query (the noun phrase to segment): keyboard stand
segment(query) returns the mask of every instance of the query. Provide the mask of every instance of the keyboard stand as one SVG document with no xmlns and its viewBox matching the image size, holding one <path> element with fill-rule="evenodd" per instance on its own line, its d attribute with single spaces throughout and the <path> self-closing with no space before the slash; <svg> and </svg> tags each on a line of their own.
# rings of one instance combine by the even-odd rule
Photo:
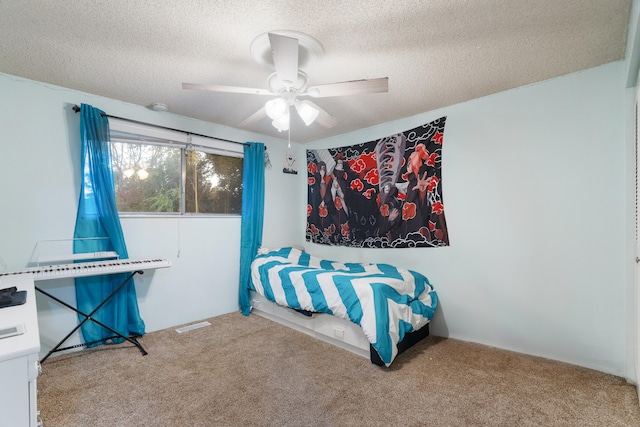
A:
<svg viewBox="0 0 640 427">
<path fill-rule="evenodd" d="M 121 338 L 130 342 L 139 349 L 143 356 L 148 354 L 137 340 L 136 337 L 126 337 L 115 330 L 92 317 L 102 306 L 106 303 L 128 282 L 133 278 L 135 274 L 144 274 L 143 269 L 131 272 L 124 281 L 119 285 L 97 306 L 88 314 L 81 312 L 75 307 L 65 302 L 36 286 L 35 290 L 84 317 L 84 319 L 67 334 L 45 357 L 40 360 L 42 364 L 52 353 L 105 341 L 114 338 Z M 90 320 L 113 333 L 113 337 L 106 338 L 96 341 L 84 343 L 69 347 L 61 348 L 59 347 L 67 340 L 88 320 Z"/>
</svg>

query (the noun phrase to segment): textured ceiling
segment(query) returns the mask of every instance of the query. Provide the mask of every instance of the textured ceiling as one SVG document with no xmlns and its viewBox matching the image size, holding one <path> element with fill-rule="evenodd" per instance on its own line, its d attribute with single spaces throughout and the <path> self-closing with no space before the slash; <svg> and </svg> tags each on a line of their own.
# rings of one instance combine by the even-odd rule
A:
<svg viewBox="0 0 640 427">
<path fill-rule="evenodd" d="M 406 117 L 624 58 L 632 0 L 523 0 L 337 1 L 163 0 L 148 1 L 106 0 L 88 2 L 73 0 L 0 0 L 0 72 L 146 106 L 154 102 L 166 103 L 173 113 L 234 127 L 258 110 L 268 98 L 254 95 L 216 93 L 181 89 L 182 82 L 267 88 L 267 78 L 271 71 L 256 63 L 249 52 L 253 38 L 268 31 L 285 29 L 304 32 L 318 39 L 324 47 L 325 57 L 305 69 L 311 85 L 389 76 L 389 92 L 316 99 L 317 104 L 338 119 L 338 126 L 328 130 L 315 123 L 308 127 L 294 118 L 290 139 L 303 143 Z M 248 130 L 284 138 L 266 118 L 252 125 Z"/>
</svg>

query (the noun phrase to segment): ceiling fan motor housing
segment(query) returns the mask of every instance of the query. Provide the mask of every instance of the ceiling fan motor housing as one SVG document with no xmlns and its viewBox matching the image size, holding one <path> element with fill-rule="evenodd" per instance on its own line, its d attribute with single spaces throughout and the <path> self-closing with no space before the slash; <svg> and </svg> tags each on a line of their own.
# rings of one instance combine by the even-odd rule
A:
<svg viewBox="0 0 640 427">
<path fill-rule="evenodd" d="M 308 83 L 308 78 L 307 74 L 300 70 L 298 70 L 298 78 L 294 85 L 287 85 L 280 80 L 275 72 L 271 74 L 268 78 L 268 83 L 271 90 L 276 94 L 281 94 L 287 92 L 295 92 L 296 95 L 304 93 L 307 87 Z"/>
</svg>

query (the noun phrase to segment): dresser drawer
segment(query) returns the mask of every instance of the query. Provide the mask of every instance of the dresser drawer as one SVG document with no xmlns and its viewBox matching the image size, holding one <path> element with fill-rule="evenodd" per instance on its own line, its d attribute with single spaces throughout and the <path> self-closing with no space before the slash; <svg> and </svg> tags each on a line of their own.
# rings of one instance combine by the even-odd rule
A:
<svg viewBox="0 0 640 427">
<path fill-rule="evenodd" d="M 368 351 L 371 345 L 360 327 L 346 319 L 338 318 L 334 316 L 325 314 L 317 314 L 314 318 L 314 331 L 318 334 L 320 334 L 337 341 L 340 341 L 358 348 Z"/>
</svg>

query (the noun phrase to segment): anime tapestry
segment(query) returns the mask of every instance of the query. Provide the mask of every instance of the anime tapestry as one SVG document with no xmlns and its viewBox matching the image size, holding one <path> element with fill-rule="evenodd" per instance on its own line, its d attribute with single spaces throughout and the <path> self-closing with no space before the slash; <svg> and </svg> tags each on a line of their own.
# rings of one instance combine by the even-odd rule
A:
<svg viewBox="0 0 640 427">
<path fill-rule="evenodd" d="M 442 148 L 446 116 L 414 129 L 362 144 L 339 148 L 307 150 L 308 190 L 306 240 L 314 243 L 358 247 L 391 248 L 449 246 L 449 241 L 444 212 L 441 175 Z"/>
</svg>

